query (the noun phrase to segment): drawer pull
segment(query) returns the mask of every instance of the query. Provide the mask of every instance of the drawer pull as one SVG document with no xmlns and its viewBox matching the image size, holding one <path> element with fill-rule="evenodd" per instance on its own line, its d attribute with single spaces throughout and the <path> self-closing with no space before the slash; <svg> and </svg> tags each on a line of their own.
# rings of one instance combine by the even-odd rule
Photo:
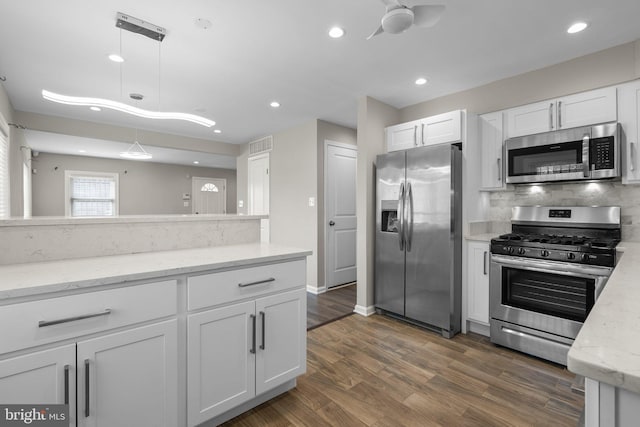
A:
<svg viewBox="0 0 640 427">
<path fill-rule="evenodd" d="M 65 364 L 64 369 L 64 404 L 68 405 L 69 403 L 69 380 L 70 366 Z"/>
<path fill-rule="evenodd" d="M 41 327 L 45 327 L 65 323 L 81 320 L 97 317 L 104 316 L 111 314 L 112 310 L 110 309 L 105 309 L 104 311 L 97 313 L 82 315 L 66 318 L 53 320 L 49 321 L 39 321 L 38 326 Z"/>
<path fill-rule="evenodd" d="M 85 370 L 85 409 L 84 413 L 85 417 L 90 417 L 90 360 L 86 358 L 84 362 Z"/>
<path fill-rule="evenodd" d="M 267 283 L 272 282 L 276 280 L 276 279 L 272 277 L 270 278 L 258 281 L 245 283 L 239 283 L 238 286 L 241 287 L 245 287 L 257 285 Z"/>
</svg>

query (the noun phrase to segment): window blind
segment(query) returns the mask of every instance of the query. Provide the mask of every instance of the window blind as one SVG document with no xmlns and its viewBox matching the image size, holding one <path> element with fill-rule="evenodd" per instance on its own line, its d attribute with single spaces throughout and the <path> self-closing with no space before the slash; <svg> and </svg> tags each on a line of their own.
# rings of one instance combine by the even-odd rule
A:
<svg viewBox="0 0 640 427">
<path fill-rule="evenodd" d="M 115 216 L 116 192 L 116 180 L 110 177 L 90 176 L 70 176 L 71 208 L 71 216 Z"/>
<path fill-rule="evenodd" d="M 9 181 L 9 150 L 7 137 L 0 130 L 0 218 L 10 217 L 9 206 L 9 194 L 10 190 Z"/>
</svg>

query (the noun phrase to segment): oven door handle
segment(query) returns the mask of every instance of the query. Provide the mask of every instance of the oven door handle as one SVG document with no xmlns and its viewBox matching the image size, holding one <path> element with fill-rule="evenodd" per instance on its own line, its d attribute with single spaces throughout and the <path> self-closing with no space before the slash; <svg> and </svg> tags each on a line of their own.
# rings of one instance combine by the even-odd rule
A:
<svg viewBox="0 0 640 427">
<path fill-rule="evenodd" d="M 492 254 L 491 259 L 492 263 L 528 270 L 532 270 L 541 272 L 591 278 L 600 277 L 609 277 L 613 269 L 608 267 L 591 266 L 582 264 L 572 264 L 568 263 L 533 260 L 528 258 L 510 257 Z"/>
</svg>

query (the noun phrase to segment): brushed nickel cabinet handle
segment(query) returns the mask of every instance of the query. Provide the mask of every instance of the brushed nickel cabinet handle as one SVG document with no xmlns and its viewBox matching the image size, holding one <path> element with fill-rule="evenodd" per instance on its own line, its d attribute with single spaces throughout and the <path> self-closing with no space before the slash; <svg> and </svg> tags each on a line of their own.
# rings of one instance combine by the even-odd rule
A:
<svg viewBox="0 0 640 427">
<path fill-rule="evenodd" d="M 629 143 L 630 159 L 630 170 L 633 171 L 635 170 L 635 142 L 631 142 Z"/>
<path fill-rule="evenodd" d="M 265 325 L 266 313 L 262 311 L 260 311 L 262 327 L 262 342 L 259 348 L 262 350 L 266 349 L 265 348 L 265 344 L 266 340 L 265 335 Z"/>
<path fill-rule="evenodd" d="M 68 364 L 64 366 L 64 404 L 68 405 L 69 403 L 69 375 L 70 367 Z"/>
<path fill-rule="evenodd" d="M 549 117 L 550 129 L 552 130 L 554 129 L 553 122 L 553 103 L 550 103 L 549 110 Z"/>
<path fill-rule="evenodd" d="M 38 327 L 45 327 L 65 323 L 77 321 L 92 318 L 109 315 L 113 311 L 110 309 L 105 309 L 104 311 L 97 313 L 88 314 L 59 319 L 48 321 L 39 321 Z"/>
<path fill-rule="evenodd" d="M 502 176 L 501 165 L 502 160 L 501 158 L 497 158 L 497 162 L 498 176 L 498 181 L 500 181 L 502 180 Z"/>
<path fill-rule="evenodd" d="M 267 279 L 252 282 L 242 283 L 238 283 L 238 286 L 241 287 L 247 287 L 262 284 L 272 282 L 276 280 L 276 279 L 272 277 Z"/>
<path fill-rule="evenodd" d="M 90 363 L 89 359 L 85 359 L 84 363 L 85 369 L 85 417 L 90 417 Z"/>
<path fill-rule="evenodd" d="M 562 106 L 562 101 L 558 101 L 558 128 L 560 129 L 562 126 L 562 111 L 561 104 Z"/>
<path fill-rule="evenodd" d="M 486 275 L 487 275 L 487 251 L 484 251 L 483 258 L 483 274 Z"/>
<path fill-rule="evenodd" d="M 256 353 L 256 316 L 252 314 L 250 316 L 252 323 L 252 346 L 250 350 L 251 355 Z"/>
</svg>

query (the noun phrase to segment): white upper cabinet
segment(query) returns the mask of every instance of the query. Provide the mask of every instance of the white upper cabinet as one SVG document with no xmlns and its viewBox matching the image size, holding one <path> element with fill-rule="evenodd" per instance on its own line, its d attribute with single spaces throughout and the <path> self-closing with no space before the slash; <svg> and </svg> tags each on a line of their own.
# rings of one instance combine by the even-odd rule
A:
<svg viewBox="0 0 640 427">
<path fill-rule="evenodd" d="M 426 118 L 421 120 L 421 145 L 427 146 L 436 144 L 456 142 L 461 140 L 461 111 L 457 110 Z"/>
<path fill-rule="evenodd" d="M 626 184 L 636 184 L 640 183 L 640 165 L 638 147 L 640 132 L 640 82 L 638 80 L 619 86 L 618 93 L 619 122 L 622 128 L 621 135 L 622 182 Z"/>
<path fill-rule="evenodd" d="M 482 172 L 481 190 L 495 190 L 504 188 L 503 136 L 503 111 L 490 113 L 479 116 L 478 123 L 482 157 L 482 162 L 481 166 Z"/>
<path fill-rule="evenodd" d="M 507 138 L 588 125 L 613 121 L 617 120 L 617 100 L 615 87 L 609 87 L 527 105 L 506 110 L 506 128 Z"/>
<path fill-rule="evenodd" d="M 422 127 L 420 119 L 415 121 L 399 124 L 386 128 L 386 143 L 388 152 L 401 150 L 416 147 L 421 139 L 421 131 Z"/>
<path fill-rule="evenodd" d="M 412 148 L 419 146 L 426 146 L 444 143 L 449 143 L 461 141 L 462 129 L 462 110 L 453 111 L 409 122 L 391 126 L 385 129 L 386 133 L 387 152 Z"/>
</svg>

